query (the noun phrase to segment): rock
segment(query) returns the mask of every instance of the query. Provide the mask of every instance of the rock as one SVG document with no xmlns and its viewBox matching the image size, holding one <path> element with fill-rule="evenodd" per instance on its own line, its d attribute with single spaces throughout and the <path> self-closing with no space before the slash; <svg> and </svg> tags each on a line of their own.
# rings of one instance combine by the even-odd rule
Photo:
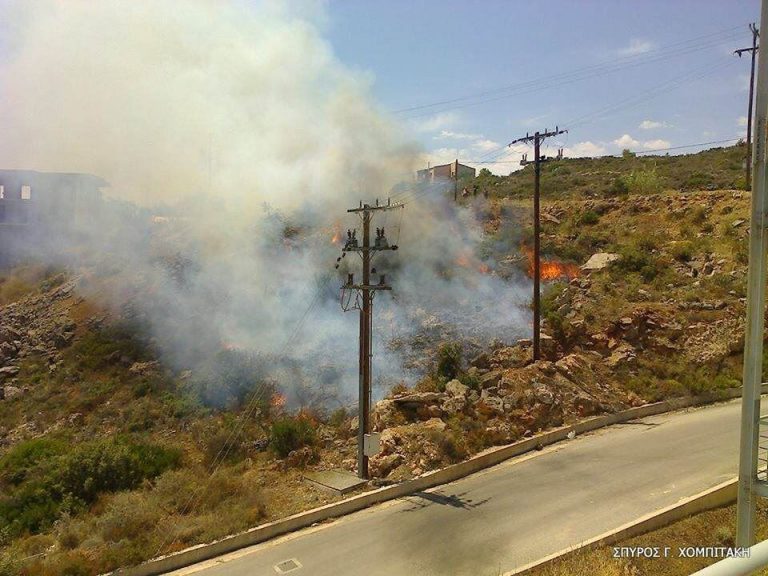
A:
<svg viewBox="0 0 768 576">
<path fill-rule="evenodd" d="M 286 466 L 291 467 L 302 467 L 316 462 L 319 458 L 319 456 L 312 447 L 306 446 L 290 452 L 286 458 L 285 461 Z"/>
<path fill-rule="evenodd" d="M 430 430 L 444 431 L 447 427 L 446 423 L 439 418 L 432 418 L 424 422 L 422 426 Z"/>
<path fill-rule="evenodd" d="M 129 373 L 136 375 L 145 376 L 151 373 L 156 371 L 159 365 L 159 361 L 150 361 L 148 362 L 136 362 L 131 365 L 129 369 Z"/>
<path fill-rule="evenodd" d="M 597 253 L 592 255 L 584 265 L 582 265 L 581 269 L 586 271 L 593 270 L 600 270 L 605 268 L 615 261 L 619 259 L 621 255 L 614 253 Z"/>
<path fill-rule="evenodd" d="M 745 220 L 741 219 L 737 219 L 731 223 L 732 228 L 736 228 L 744 224 L 745 222 Z"/>
<path fill-rule="evenodd" d="M 384 456 L 378 455 L 371 458 L 370 461 L 371 470 L 374 475 L 378 477 L 384 478 L 389 475 L 392 471 L 404 462 L 404 455 L 397 453 Z"/>
<path fill-rule="evenodd" d="M 404 423 L 404 419 L 396 404 L 390 399 L 385 399 L 376 403 L 373 412 L 373 420 L 374 428 L 379 431 Z M 354 429 L 349 430 L 352 432 L 357 432 L 357 420 L 355 417 L 354 422 Z"/>
<path fill-rule="evenodd" d="M 481 376 L 480 379 L 481 387 L 485 388 L 497 385 L 501 381 L 503 373 L 502 370 L 494 370 Z"/>
<path fill-rule="evenodd" d="M 441 406 L 442 409 L 447 415 L 452 416 L 463 412 L 467 405 L 466 396 L 450 396 L 444 400 Z"/>
<path fill-rule="evenodd" d="M 0 369 L 0 380 L 6 378 L 14 377 L 18 374 L 20 370 L 18 366 L 7 366 Z"/>
<path fill-rule="evenodd" d="M 504 404 L 502 399 L 496 396 L 485 395 L 477 402 L 476 409 L 479 413 L 490 416 L 500 415 L 504 414 Z"/>
<path fill-rule="evenodd" d="M 541 219 L 545 221 L 546 221 L 559 225 L 561 222 L 558 218 L 553 215 L 546 213 L 542 213 L 541 215 Z"/>
<path fill-rule="evenodd" d="M 6 400 L 11 400 L 22 395 L 23 391 L 22 389 L 15 386 L 7 385 L 2 387 L 3 393 L 2 398 Z"/>
<path fill-rule="evenodd" d="M 452 396 L 458 396 L 465 397 L 469 391 L 469 387 L 463 384 L 458 380 L 454 379 L 446 384 L 445 391 Z"/>
<path fill-rule="evenodd" d="M 413 406 L 438 403 L 441 398 L 441 394 L 436 392 L 416 392 L 392 399 L 395 404 L 402 406 L 406 406 L 410 405 Z"/>
<path fill-rule="evenodd" d="M 470 364 L 477 368 L 486 369 L 490 369 L 490 359 L 488 353 L 481 353 L 472 360 Z"/>
</svg>

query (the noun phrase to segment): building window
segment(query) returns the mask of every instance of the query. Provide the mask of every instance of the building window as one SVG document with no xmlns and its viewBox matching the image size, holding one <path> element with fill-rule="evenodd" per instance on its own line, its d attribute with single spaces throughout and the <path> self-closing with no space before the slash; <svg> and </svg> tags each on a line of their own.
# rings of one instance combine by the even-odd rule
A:
<svg viewBox="0 0 768 576">
<path fill-rule="evenodd" d="M 31 187 L 28 185 L 23 185 L 21 189 L 21 199 L 24 200 L 30 200 L 31 198 Z"/>
</svg>

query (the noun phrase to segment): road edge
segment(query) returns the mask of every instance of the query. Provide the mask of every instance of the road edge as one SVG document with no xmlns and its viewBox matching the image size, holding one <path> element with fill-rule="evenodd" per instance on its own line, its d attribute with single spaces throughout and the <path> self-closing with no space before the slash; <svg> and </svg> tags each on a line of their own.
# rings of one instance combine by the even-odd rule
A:
<svg viewBox="0 0 768 576">
<path fill-rule="evenodd" d="M 616 424 L 682 409 L 735 399 L 741 396 L 741 388 L 733 388 L 692 397 L 676 398 L 595 417 L 567 426 L 563 426 L 511 444 L 486 450 L 463 462 L 430 472 L 411 480 L 359 494 L 346 499 L 252 528 L 244 532 L 226 537 L 211 543 L 197 545 L 166 556 L 155 558 L 136 566 L 120 568 L 110 572 L 110 576 L 157 576 L 270 540 L 276 537 L 308 527 L 320 522 L 350 514 L 381 503 L 455 481 L 528 452 L 565 440 L 570 432 L 581 434 Z M 761 392 L 768 393 L 768 384 L 763 384 Z"/>
<path fill-rule="evenodd" d="M 649 532 L 686 518 L 692 515 L 731 504 L 736 501 L 738 478 L 733 478 L 694 496 L 684 499 L 680 502 L 659 510 L 597 536 L 578 545 L 567 548 L 503 574 L 503 576 L 521 576 L 529 573 L 534 569 L 543 567 L 552 563 L 559 559 L 579 551 L 585 551 L 623 541 Z"/>
</svg>

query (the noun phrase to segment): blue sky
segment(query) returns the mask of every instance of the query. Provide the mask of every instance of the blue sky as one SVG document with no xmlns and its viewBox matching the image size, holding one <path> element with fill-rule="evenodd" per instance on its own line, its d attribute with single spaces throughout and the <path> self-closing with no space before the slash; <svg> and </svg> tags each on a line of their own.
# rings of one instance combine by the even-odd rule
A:
<svg viewBox="0 0 768 576">
<path fill-rule="evenodd" d="M 483 160 L 497 174 L 516 169 L 523 148 L 498 149 L 526 132 L 557 126 L 569 128 L 569 134 L 549 141 L 549 154 L 561 145 L 569 156 L 619 153 L 624 147 L 637 151 L 734 138 L 745 133 L 749 58 L 733 56 L 733 50 L 751 45 L 748 23 L 759 20 L 759 0 L 589 1 L 539 1 L 371 0 L 339 0 L 328 3 L 324 29 L 337 56 L 345 65 L 371 76 L 373 94 L 381 108 L 391 113 L 425 149 L 425 162 L 447 162 L 458 156 L 461 161 Z M 434 106 L 429 104 L 467 97 L 460 101 Z"/>
</svg>

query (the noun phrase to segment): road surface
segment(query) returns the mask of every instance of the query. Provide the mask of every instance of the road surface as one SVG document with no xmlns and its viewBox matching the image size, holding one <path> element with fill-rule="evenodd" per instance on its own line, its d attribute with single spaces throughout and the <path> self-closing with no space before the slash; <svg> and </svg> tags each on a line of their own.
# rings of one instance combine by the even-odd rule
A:
<svg viewBox="0 0 768 576">
<path fill-rule="evenodd" d="M 652 417 L 614 426 L 552 446 L 540 452 L 506 462 L 439 488 L 372 507 L 323 525 L 317 526 L 174 572 L 177 576 L 194 573 L 203 576 L 255 576 L 285 573 L 294 576 L 374 576 L 453 575 L 494 576 L 584 541 L 723 482 L 737 475 L 740 399 L 723 404 Z"/>
</svg>

